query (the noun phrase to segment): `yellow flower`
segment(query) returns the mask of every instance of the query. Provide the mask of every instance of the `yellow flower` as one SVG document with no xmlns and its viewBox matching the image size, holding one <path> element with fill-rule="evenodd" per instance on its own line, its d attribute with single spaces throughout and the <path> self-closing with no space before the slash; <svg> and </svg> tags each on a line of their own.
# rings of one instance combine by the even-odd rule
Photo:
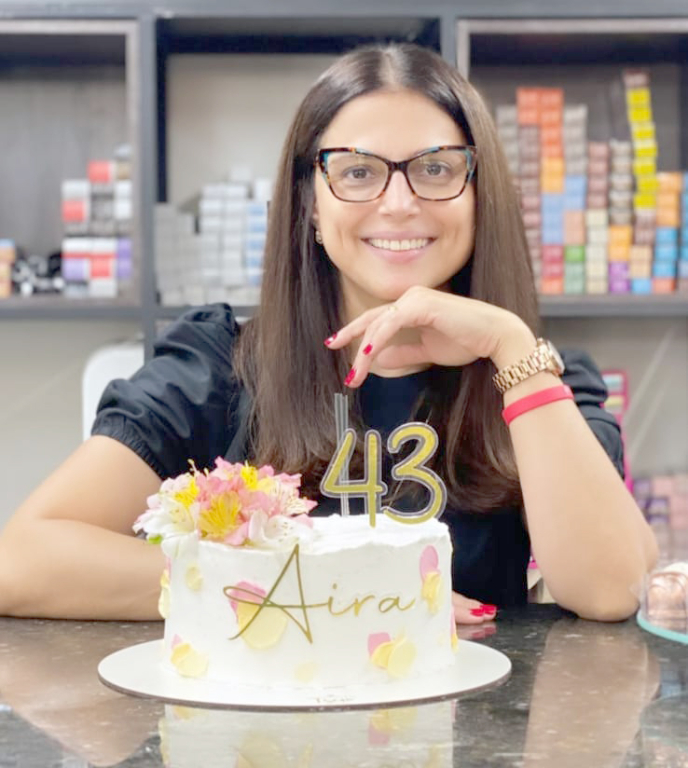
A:
<svg viewBox="0 0 688 768">
<path fill-rule="evenodd" d="M 241 476 L 247 489 L 251 491 L 257 490 L 258 486 L 258 472 L 257 468 L 246 464 L 244 464 L 241 470 Z"/>
<path fill-rule="evenodd" d="M 238 527 L 238 521 L 241 505 L 238 495 L 234 492 L 228 492 L 212 499 L 209 508 L 200 512 L 198 519 L 198 528 L 203 538 L 221 541 Z"/>
<path fill-rule="evenodd" d="M 173 494 L 173 499 L 180 504 L 187 510 L 188 510 L 197 498 L 199 490 L 194 476 L 192 476 L 187 487 Z"/>
</svg>

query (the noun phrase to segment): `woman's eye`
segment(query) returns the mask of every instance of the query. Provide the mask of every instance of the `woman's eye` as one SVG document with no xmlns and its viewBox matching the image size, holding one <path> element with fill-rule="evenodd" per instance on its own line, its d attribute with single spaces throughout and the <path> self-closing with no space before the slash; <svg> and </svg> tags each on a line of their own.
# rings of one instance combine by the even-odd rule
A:
<svg viewBox="0 0 688 768">
<path fill-rule="evenodd" d="M 425 174 L 431 176 L 438 176 L 447 171 L 447 167 L 439 163 L 425 163 L 423 169 Z"/>
<path fill-rule="evenodd" d="M 350 168 L 346 171 L 344 175 L 352 179 L 357 180 L 364 180 L 368 178 L 371 174 L 371 169 L 363 166 L 358 166 Z"/>
</svg>

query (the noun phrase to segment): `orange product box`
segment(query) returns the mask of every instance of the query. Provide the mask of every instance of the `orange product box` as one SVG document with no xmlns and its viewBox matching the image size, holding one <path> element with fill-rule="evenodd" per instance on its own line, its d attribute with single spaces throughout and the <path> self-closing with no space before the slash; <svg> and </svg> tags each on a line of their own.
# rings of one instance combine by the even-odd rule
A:
<svg viewBox="0 0 688 768">
<path fill-rule="evenodd" d="M 543 157 L 541 163 L 541 169 L 542 175 L 559 175 L 564 176 L 565 166 L 563 157 Z"/>
<path fill-rule="evenodd" d="M 653 259 L 653 250 L 651 245 L 632 244 L 630 251 L 630 262 L 651 264 Z"/>
<path fill-rule="evenodd" d="M 662 278 L 652 277 L 652 292 L 655 294 L 661 294 L 674 293 L 676 286 L 676 278 Z"/>
<path fill-rule="evenodd" d="M 564 178 L 563 174 L 543 174 L 540 176 L 541 189 L 543 193 L 559 193 L 564 191 Z"/>
<path fill-rule="evenodd" d="M 563 143 L 557 142 L 541 143 L 541 154 L 543 158 L 562 158 L 563 160 L 564 154 Z"/>
<path fill-rule="evenodd" d="M 617 225 L 611 225 L 609 228 L 609 245 L 622 245 L 628 247 L 631 245 L 633 238 L 633 226 Z"/>
<path fill-rule="evenodd" d="M 522 86 L 516 88 L 516 102 L 518 110 L 525 109 L 538 109 L 540 102 L 540 89 L 536 87 L 530 87 Z"/>
<path fill-rule="evenodd" d="M 538 125 L 540 114 L 538 108 L 519 108 L 517 115 L 518 124 L 523 126 L 528 125 Z"/>
<path fill-rule="evenodd" d="M 563 108 L 540 108 L 540 118 L 539 122 L 541 126 L 548 126 L 563 125 Z"/>
<path fill-rule="evenodd" d="M 10 281 L 0 280 L 0 299 L 9 298 L 11 294 L 12 286 Z"/>
<path fill-rule="evenodd" d="M 563 294 L 564 290 L 564 281 L 563 277 L 542 277 L 540 283 L 540 292 L 543 294 Z"/>
<path fill-rule="evenodd" d="M 7 281 L 11 279 L 12 265 L 10 262 L 0 262 L 0 280 L 5 280 Z"/>
<path fill-rule="evenodd" d="M 681 172 L 661 172 L 656 175 L 660 193 L 669 193 L 680 194 L 682 190 L 682 184 L 683 178 Z"/>
<path fill-rule="evenodd" d="M 620 262 L 627 262 L 630 258 L 630 244 L 610 244 L 608 246 L 608 257 L 609 261 Z"/>
<path fill-rule="evenodd" d="M 678 208 L 674 209 L 666 208 L 658 208 L 656 221 L 658 227 L 668 227 L 677 228 L 681 226 L 681 220 L 680 211 Z"/>
<path fill-rule="evenodd" d="M 555 143 L 559 144 L 563 143 L 563 129 L 561 125 L 547 125 L 540 128 L 540 140 L 542 144 L 548 144 Z"/>
<path fill-rule="evenodd" d="M 663 191 L 660 186 L 660 190 L 656 197 L 657 209 L 666 208 L 671 210 L 680 208 L 680 200 L 679 193 L 671 191 Z"/>
<path fill-rule="evenodd" d="M 564 101 L 564 90 L 561 88 L 539 88 L 539 103 L 542 109 L 558 109 L 563 111 Z"/>
<path fill-rule="evenodd" d="M 16 257 L 16 248 L 13 243 L 9 245 L 9 241 L 5 241 L 5 245 L 0 240 L 0 263 L 5 262 L 11 263 L 15 261 Z"/>
</svg>

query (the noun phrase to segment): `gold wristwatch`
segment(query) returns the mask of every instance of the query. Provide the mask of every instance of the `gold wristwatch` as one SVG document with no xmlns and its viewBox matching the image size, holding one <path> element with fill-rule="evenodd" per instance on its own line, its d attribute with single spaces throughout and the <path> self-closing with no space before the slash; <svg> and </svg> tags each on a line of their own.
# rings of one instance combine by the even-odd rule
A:
<svg viewBox="0 0 688 768">
<path fill-rule="evenodd" d="M 504 367 L 493 376 L 493 381 L 498 391 L 502 394 L 517 384 L 540 372 L 547 371 L 559 376 L 563 374 L 565 367 L 562 359 L 552 342 L 538 337 L 535 350 L 517 363 Z"/>
</svg>

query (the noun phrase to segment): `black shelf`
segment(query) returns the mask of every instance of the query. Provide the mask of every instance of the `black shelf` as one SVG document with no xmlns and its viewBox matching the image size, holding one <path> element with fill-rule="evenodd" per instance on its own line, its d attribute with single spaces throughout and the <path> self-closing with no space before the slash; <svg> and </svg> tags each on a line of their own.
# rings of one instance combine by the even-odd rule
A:
<svg viewBox="0 0 688 768">
<path fill-rule="evenodd" d="M 72 299 L 51 295 L 24 297 L 15 296 L 0 300 L 0 320 L 141 320 L 142 310 L 139 305 L 121 300 Z"/>
<path fill-rule="evenodd" d="M 637 318 L 676 317 L 688 317 L 688 294 L 675 294 L 647 295 L 642 296 L 629 294 L 617 295 L 612 294 L 567 296 L 543 295 L 539 296 L 540 312 L 543 318 L 557 318 L 614 317 Z"/>
</svg>

